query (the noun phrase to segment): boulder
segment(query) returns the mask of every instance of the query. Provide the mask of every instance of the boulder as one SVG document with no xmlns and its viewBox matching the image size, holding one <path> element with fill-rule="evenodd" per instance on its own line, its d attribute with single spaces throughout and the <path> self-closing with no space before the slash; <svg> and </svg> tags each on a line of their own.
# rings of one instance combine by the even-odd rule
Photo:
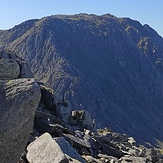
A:
<svg viewBox="0 0 163 163">
<path fill-rule="evenodd" d="M 10 59 L 2 59 L 4 58 L 0 59 L 0 78 L 1 80 L 8 79 L 16 79 L 18 76 L 20 72 L 20 68 L 18 62 L 15 61 Z"/>
<path fill-rule="evenodd" d="M 82 124 L 80 124 L 80 125 L 85 128 L 88 129 L 92 129 L 93 127 L 93 121 L 88 111 L 84 110 L 74 110 L 76 111 L 72 111 L 72 115 L 71 115 L 73 119 Z"/>
<path fill-rule="evenodd" d="M 26 157 L 29 163 L 68 163 L 68 160 L 60 147 L 56 141 L 52 138 L 50 134 L 46 133 L 45 133 L 42 135 L 33 142 L 27 146 L 27 155 Z"/>
<path fill-rule="evenodd" d="M 13 52 L 9 51 L 3 51 L 5 50 L 1 51 L 0 52 L 0 79 L 8 79 L 25 78 L 32 78 L 34 77 L 28 65 L 24 60 L 19 57 Z"/>
<path fill-rule="evenodd" d="M 114 147 L 110 146 L 105 143 L 101 137 L 96 136 L 95 138 L 98 143 L 102 148 L 102 149 L 105 154 L 119 158 L 123 156 L 123 153 L 118 149 Z"/>
<path fill-rule="evenodd" d="M 83 162 L 81 163 L 86 163 L 84 159 L 79 155 L 77 151 L 73 149 L 67 141 L 62 137 L 60 138 L 54 138 L 54 139 L 59 145 L 62 150 L 67 158 L 69 159 L 69 162 L 78 163 Z"/>
<path fill-rule="evenodd" d="M 6 163 L 17 162 L 25 147 L 28 141 L 29 136 L 33 126 L 34 117 L 36 109 L 38 105 L 40 98 L 40 89 L 38 85 L 35 81 L 36 80 L 32 78 L 30 79 L 18 79 L 6 81 L 0 81 L 0 125 L 1 123 L 0 132 L 0 156 L 1 162 Z"/>
<path fill-rule="evenodd" d="M 78 149 L 80 149 L 84 147 L 89 149 L 90 147 L 91 149 L 91 145 L 89 141 L 88 140 L 84 140 L 74 136 L 70 134 L 63 134 L 63 135 L 67 141 L 71 143 L 72 142 L 73 142 L 73 146 Z"/>
<path fill-rule="evenodd" d="M 66 102 L 62 96 L 61 98 L 61 95 L 53 90 L 41 84 L 40 83 L 41 91 L 41 99 L 40 104 L 44 110 L 45 111 L 47 110 L 48 111 L 52 114 L 59 117 L 60 118 L 65 122 L 68 122 L 69 118 L 71 114 L 71 110 L 69 106 L 69 103 L 67 101 Z"/>
</svg>

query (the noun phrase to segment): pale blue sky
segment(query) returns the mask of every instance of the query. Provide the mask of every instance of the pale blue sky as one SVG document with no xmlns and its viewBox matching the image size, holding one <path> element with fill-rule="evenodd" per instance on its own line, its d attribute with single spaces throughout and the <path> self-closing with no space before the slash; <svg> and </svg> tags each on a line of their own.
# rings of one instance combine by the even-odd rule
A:
<svg viewBox="0 0 163 163">
<path fill-rule="evenodd" d="M 163 0 L 25 0 L 0 0 L 0 29 L 9 29 L 22 22 L 30 19 L 39 18 L 46 16 L 54 15 L 59 14 L 67 14 L 88 13 L 100 15 L 103 14 L 108 13 L 112 14 L 118 17 L 128 17 L 139 21 L 143 24 L 147 24 L 154 28 L 162 37 L 163 35 Z"/>
</svg>

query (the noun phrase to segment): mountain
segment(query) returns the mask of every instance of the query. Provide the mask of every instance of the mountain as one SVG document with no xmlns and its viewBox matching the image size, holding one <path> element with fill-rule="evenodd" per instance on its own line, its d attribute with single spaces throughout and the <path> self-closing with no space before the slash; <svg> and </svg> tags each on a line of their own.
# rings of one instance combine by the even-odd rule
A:
<svg viewBox="0 0 163 163">
<path fill-rule="evenodd" d="M 156 33 L 149 25 L 142 25 L 137 21 L 126 18 L 118 18 L 110 14 L 106 14 L 101 16 L 84 14 L 78 14 L 76 15 L 56 15 L 27 21 L 20 24 L 11 29 L 0 31 L 0 48 L 6 48 L 14 51 L 29 63 L 32 71 L 37 79 L 58 92 L 64 95 L 64 98 L 70 101 L 72 109 L 84 109 L 89 111 L 92 117 L 96 119 L 97 127 L 107 127 L 117 132 L 125 133 L 134 137 L 141 143 L 149 142 L 154 144 L 157 139 L 163 142 L 162 128 L 163 120 L 163 68 L 162 64 L 163 54 L 163 38 Z"/>
</svg>

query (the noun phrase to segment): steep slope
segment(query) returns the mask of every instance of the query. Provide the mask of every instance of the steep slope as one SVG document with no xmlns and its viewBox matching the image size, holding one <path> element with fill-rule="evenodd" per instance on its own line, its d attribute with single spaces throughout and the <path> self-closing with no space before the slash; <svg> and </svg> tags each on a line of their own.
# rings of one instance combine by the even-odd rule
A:
<svg viewBox="0 0 163 163">
<path fill-rule="evenodd" d="M 65 98 L 71 102 L 73 109 L 85 109 L 91 112 L 93 118 L 97 119 L 98 125 L 102 127 L 106 126 L 116 131 L 131 135 L 141 142 L 149 141 L 153 144 L 155 139 L 163 140 L 162 131 L 163 117 L 163 105 L 162 101 L 163 95 L 163 80 L 162 76 L 163 72 L 162 66 L 163 52 L 163 39 L 151 28 L 147 25 L 142 26 L 139 22 L 126 18 L 118 18 L 108 14 L 101 16 L 82 14 L 71 16 L 59 15 L 43 18 L 39 20 L 32 20 L 21 24 L 8 31 L 0 31 L 0 41 L 1 47 L 6 46 L 20 54 L 29 63 L 33 72 L 38 80 L 44 82 L 55 90 L 63 94 Z"/>
</svg>

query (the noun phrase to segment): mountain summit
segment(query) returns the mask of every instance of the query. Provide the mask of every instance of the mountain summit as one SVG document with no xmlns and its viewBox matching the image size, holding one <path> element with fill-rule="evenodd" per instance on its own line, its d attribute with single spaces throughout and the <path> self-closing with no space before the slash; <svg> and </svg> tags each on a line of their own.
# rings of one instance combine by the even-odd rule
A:
<svg viewBox="0 0 163 163">
<path fill-rule="evenodd" d="M 72 109 L 84 109 L 89 111 L 92 117 L 97 120 L 97 127 L 107 127 L 119 132 L 125 133 L 134 137 L 141 143 L 149 142 L 154 144 L 157 139 L 163 141 L 163 117 L 163 68 L 162 64 L 163 56 L 163 38 L 156 33 L 149 25 L 142 25 L 137 21 L 126 18 L 118 18 L 110 14 L 106 14 L 101 16 L 85 14 L 79 14 L 75 15 L 57 15 L 34 20 L 30 20 L 18 25 L 11 29 L 6 31 L 0 30 L 0 47 L 13 50 L 27 61 L 31 67 L 31 69 L 37 79 L 58 92 L 64 95 L 64 98 L 70 101 Z"/>
</svg>

